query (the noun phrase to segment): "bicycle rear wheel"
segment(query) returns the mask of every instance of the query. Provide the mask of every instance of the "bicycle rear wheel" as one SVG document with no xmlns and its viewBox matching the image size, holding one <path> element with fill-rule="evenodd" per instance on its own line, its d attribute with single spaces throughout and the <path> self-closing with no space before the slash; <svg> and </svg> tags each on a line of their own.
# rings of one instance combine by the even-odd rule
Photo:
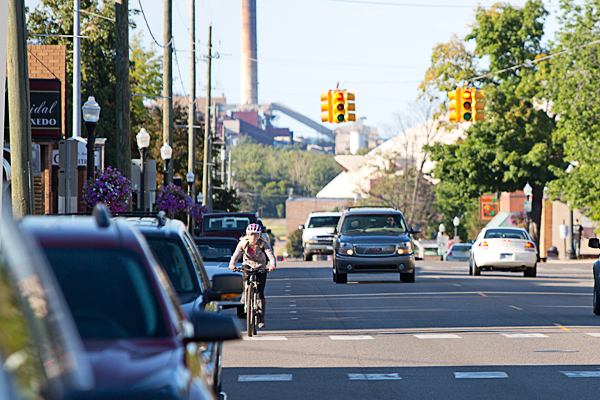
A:
<svg viewBox="0 0 600 400">
<path fill-rule="evenodd" d="M 251 338 L 255 330 L 254 325 L 255 319 L 254 288 L 252 284 L 249 284 L 247 288 L 246 295 L 246 301 L 245 306 L 246 304 L 247 328 L 247 336 Z"/>
</svg>

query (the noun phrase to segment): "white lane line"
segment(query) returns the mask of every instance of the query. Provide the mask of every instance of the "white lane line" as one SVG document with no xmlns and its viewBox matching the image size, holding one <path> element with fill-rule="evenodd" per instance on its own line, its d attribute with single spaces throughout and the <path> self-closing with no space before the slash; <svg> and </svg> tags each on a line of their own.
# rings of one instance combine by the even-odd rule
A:
<svg viewBox="0 0 600 400">
<path fill-rule="evenodd" d="M 295 317 L 290 319 L 294 320 L 298 320 L 300 318 L 297 317 Z"/>
<path fill-rule="evenodd" d="M 600 371 L 560 371 L 561 373 L 570 378 L 586 378 L 593 377 L 597 378 L 600 377 Z"/>
<path fill-rule="evenodd" d="M 287 289 L 284 291 L 289 292 L 290 292 L 290 289 Z"/>
<path fill-rule="evenodd" d="M 504 333 L 500 335 L 502 335 L 508 338 L 545 338 L 549 337 L 543 334 L 536 333 L 522 334 L 504 334 Z"/>
<path fill-rule="evenodd" d="M 343 335 L 335 336 L 336 335 L 328 337 L 332 340 L 372 340 L 373 338 L 372 336 L 364 335 L 350 336 L 352 335 Z"/>
<path fill-rule="evenodd" d="M 297 311 L 290 311 L 291 314 L 293 314 L 297 313 Z"/>
<path fill-rule="evenodd" d="M 288 339 L 284 336 L 272 336 L 266 335 L 264 336 L 255 336 L 251 337 L 243 336 L 243 340 L 256 340 L 271 341 L 275 340 L 276 341 L 285 341 Z"/>
<path fill-rule="evenodd" d="M 504 372 L 454 372 L 455 379 L 477 379 L 498 378 L 508 378 L 508 374 Z"/>
<path fill-rule="evenodd" d="M 270 381 L 292 381 L 292 374 L 267 374 L 265 375 L 238 375 L 238 382 L 249 382 Z"/>
<path fill-rule="evenodd" d="M 399 377 L 398 373 L 384 374 L 349 374 L 351 373 L 347 374 L 349 378 L 349 380 L 399 380 L 403 378 Z"/>
<path fill-rule="evenodd" d="M 600 333 L 585 333 L 588 335 L 594 337 L 600 337 Z"/>
<path fill-rule="evenodd" d="M 414 335 L 416 338 L 421 339 L 461 339 L 461 337 L 455 334 L 422 334 L 420 335 Z"/>
<path fill-rule="evenodd" d="M 296 305 L 295 304 L 291 304 L 288 306 L 292 307 L 296 307 Z"/>
</svg>

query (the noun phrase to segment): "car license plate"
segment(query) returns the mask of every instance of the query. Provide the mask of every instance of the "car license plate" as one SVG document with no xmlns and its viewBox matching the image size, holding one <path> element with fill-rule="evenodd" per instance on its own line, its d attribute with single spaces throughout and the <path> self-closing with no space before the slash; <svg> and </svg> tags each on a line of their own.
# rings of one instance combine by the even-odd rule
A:
<svg viewBox="0 0 600 400">
<path fill-rule="evenodd" d="M 513 258 L 513 254 L 506 253 L 502 253 L 500 256 L 500 259 L 511 259 Z"/>
<path fill-rule="evenodd" d="M 333 246 L 327 246 L 326 249 L 329 250 L 333 250 Z"/>
</svg>

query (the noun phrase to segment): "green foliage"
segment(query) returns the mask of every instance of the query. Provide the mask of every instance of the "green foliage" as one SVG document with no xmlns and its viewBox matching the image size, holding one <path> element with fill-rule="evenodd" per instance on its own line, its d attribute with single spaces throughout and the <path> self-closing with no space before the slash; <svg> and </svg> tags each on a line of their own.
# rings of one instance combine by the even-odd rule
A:
<svg viewBox="0 0 600 400">
<path fill-rule="evenodd" d="M 288 236 L 285 248 L 291 257 L 297 258 L 301 257 L 303 252 L 302 241 L 302 231 L 297 229 Z"/>
<path fill-rule="evenodd" d="M 81 35 L 89 37 L 81 39 L 81 93 L 82 103 L 92 94 L 102 109 L 95 137 L 107 138 L 106 157 L 106 165 L 116 165 L 116 109 L 115 98 L 116 94 L 115 61 L 116 54 L 114 22 L 106 19 L 115 19 L 114 3 L 106 3 L 95 0 L 86 0 L 81 3 L 81 10 L 86 12 L 80 14 Z M 161 92 L 162 82 L 162 63 L 152 50 L 148 51 L 142 50 L 140 36 L 135 36 L 130 44 L 130 93 L 155 95 Z M 39 6 L 29 14 L 27 25 L 30 34 L 73 35 L 73 2 L 66 2 L 58 0 L 42 0 Z M 73 39 L 66 37 L 36 37 L 34 44 L 55 45 L 66 45 L 67 51 L 66 70 L 67 92 L 72 94 L 73 84 Z M 148 112 L 141 97 L 131 97 L 131 128 L 132 154 L 136 154 L 135 135 L 139 130 L 139 124 L 148 117 Z M 65 135 L 70 136 L 72 129 L 71 124 L 73 111 L 72 96 L 68 95 L 66 111 L 67 131 Z M 82 123 L 82 137 L 88 135 Z"/>
<path fill-rule="evenodd" d="M 233 150 L 233 166 L 238 191 L 243 199 L 241 207 L 243 211 L 256 211 L 260 208 L 263 216 L 273 217 L 278 216 L 277 206 L 285 203 L 289 189 L 293 189 L 294 196 L 314 196 L 342 170 L 331 155 L 306 151 L 290 146 L 282 148 L 257 144 L 244 137 Z"/>
</svg>

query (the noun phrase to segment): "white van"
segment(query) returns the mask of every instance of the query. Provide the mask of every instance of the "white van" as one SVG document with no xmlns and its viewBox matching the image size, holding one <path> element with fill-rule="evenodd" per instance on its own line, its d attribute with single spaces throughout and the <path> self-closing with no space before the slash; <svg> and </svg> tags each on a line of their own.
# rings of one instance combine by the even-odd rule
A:
<svg viewBox="0 0 600 400">
<path fill-rule="evenodd" d="M 318 254 L 326 255 L 333 254 L 333 234 L 327 233 L 327 229 L 337 227 L 340 218 L 342 214 L 341 212 L 313 212 L 308 216 L 305 224 L 298 227 L 302 232 L 303 257 L 304 261 L 312 261 L 313 255 Z"/>
</svg>

